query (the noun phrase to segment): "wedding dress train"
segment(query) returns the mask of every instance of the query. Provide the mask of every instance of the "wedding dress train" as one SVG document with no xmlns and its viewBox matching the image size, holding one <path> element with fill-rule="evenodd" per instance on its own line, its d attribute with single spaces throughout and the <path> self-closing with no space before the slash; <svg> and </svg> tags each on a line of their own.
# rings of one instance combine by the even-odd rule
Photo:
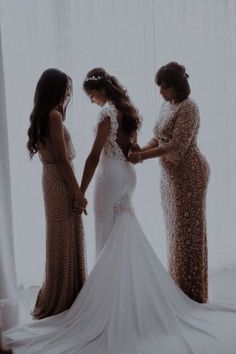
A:
<svg viewBox="0 0 236 354">
<path fill-rule="evenodd" d="M 95 195 L 96 243 L 98 259 L 84 286 L 70 309 L 58 315 L 49 318 L 13 328 L 4 334 L 8 344 L 12 346 L 16 354 L 131 354 L 236 354 L 236 305 L 228 306 L 213 304 L 198 304 L 191 300 L 178 288 L 165 270 L 144 234 L 136 218 L 131 201 L 136 182 L 135 168 L 125 158 L 116 141 L 116 134 L 118 127 L 116 109 L 112 104 L 102 110 L 100 119 L 111 119 L 111 130 L 103 151 L 96 180 Z"/>
</svg>

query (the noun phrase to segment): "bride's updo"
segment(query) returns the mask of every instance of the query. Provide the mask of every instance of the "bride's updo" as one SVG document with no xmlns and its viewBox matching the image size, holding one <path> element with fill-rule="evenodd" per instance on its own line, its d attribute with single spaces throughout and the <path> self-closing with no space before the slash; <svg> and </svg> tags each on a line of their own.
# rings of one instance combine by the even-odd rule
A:
<svg viewBox="0 0 236 354">
<path fill-rule="evenodd" d="M 122 112 L 123 116 L 122 122 L 122 126 L 124 133 L 130 136 L 137 132 L 141 125 L 141 119 L 138 111 L 136 107 L 132 103 L 125 88 L 121 85 L 117 78 L 113 76 L 108 74 L 103 68 L 94 68 L 88 72 L 85 79 L 83 84 L 83 88 L 88 95 L 91 90 L 96 90 L 98 91 L 103 90 L 106 97 L 108 101 L 112 102 L 118 111 Z"/>
</svg>

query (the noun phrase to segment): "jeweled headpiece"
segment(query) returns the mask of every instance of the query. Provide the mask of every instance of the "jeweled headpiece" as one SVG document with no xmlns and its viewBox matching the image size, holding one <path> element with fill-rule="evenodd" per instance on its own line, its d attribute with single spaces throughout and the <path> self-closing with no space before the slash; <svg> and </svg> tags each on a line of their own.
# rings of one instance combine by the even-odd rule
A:
<svg viewBox="0 0 236 354">
<path fill-rule="evenodd" d="M 85 81 L 94 81 L 99 80 L 103 77 L 100 76 L 97 76 L 97 77 L 93 75 L 93 76 L 86 78 Z"/>
</svg>

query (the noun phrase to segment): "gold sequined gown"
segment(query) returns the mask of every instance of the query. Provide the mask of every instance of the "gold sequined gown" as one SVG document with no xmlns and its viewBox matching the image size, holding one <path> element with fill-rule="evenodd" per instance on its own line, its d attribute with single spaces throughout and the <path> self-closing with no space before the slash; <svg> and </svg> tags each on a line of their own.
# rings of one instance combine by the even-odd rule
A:
<svg viewBox="0 0 236 354">
<path fill-rule="evenodd" d="M 45 205 L 46 227 L 46 265 L 44 282 L 38 294 L 33 314 L 34 317 L 39 319 L 54 315 L 67 309 L 71 306 L 78 294 L 85 280 L 86 274 L 85 260 L 84 237 L 82 219 L 73 209 L 72 198 L 59 167 L 57 164 L 50 141 L 49 139 L 44 148 L 40 148 L 39 155 L 43 165 L 43 172 L 42 183 Z M 75 153 L 69 133 L 65 126 L 63 126 L 67 157 L 71 161 L 75 157 Z"/>
<path fill-rule="evenodd" d="M 197 142 L 197 136 L 199 128 L 199 111 L 197 105 L 193 100 L 189 98 L 180 103 L 174 104 L 165 101 L 161 108 L 160 114 L 154 129 L 154 137 L 160 146 L 168 147 L 169 153 L 160 158 L 161 166 L 161 195 L 168 242 L 168 254 L 169 270 L 173 278 L 177 284 L 189 297 L 198 302 L 206 302 L 208 298 L 208 273 L 206 227 L 205 206 L 207 186 L 209 177 L 209 167 L 205 158 L 198 149 Z"/>
</svg>

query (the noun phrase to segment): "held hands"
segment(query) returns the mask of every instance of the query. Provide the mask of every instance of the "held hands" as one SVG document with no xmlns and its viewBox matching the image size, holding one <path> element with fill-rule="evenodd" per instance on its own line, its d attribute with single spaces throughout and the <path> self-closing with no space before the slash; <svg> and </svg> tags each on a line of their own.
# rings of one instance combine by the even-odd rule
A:
<svg viewBox="0 0 236 354">
<path fill-rule="evenodd" d="M 141 155 L 141 153 L 139 152 L 132 152 L 128 154 L 128 161 L 134 164 L 141 163 L 143 161 Z"/>
<path fill-rule="evenodd" d="M 76 212 L 80 215 L 84 212 L 85 215 L 87 215 L 86 207 L 87 205 L 87 200 L 83 195 L 81 191 L 77 191 L 74 195 L 74 201 L 73 206 L 75 210 L 76 208 Z"/>
<path fill-rule="evenodd" d="M 138 144 L 133 144 L 128 155 L 128 161 L 134 164 L 136 164 L 142 162 L 142 159 L 141 154 L 142 150 Z"/>
</svg>

